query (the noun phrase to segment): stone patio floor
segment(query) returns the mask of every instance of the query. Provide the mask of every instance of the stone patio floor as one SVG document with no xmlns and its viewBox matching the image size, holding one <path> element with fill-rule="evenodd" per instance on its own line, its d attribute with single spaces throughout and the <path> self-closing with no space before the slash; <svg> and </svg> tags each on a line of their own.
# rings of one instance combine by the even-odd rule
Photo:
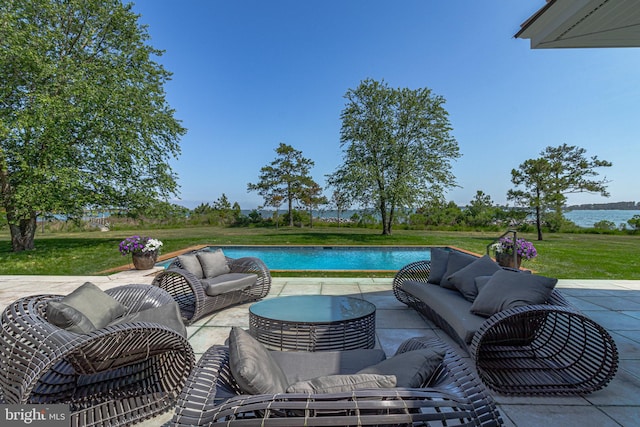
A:
<svg viewBox="0 0 640 427">
<path fill-rule="evenodd" d="M 613 381 L 604 389 L 586 396 L 558 397 L 508 397 L 493 393 L 506 426 L 529 427 L 549 426 L 580 427 L 638 426 L 640 415 L 640 281 L 614 280 L 576 280 L 564 279 L 559 281 L 557 287 L 575 306 L 608 330 L 616 342 L 620 356 L 619 370 Z M 396 300 L 391 290 L 392 279 L 350 278 L 274 278 L 268 298 L 298 294 L 349 295 L 368 300 L 376 305 L 376 344 L 391 356 L 399 344 L 407 338 L 434 333 L 456 348 L 460 349 L 448 336 L 419 314 Z M 140 271 L 130 270 L 107 276 L 0 276 L 0 306 L 4 307 L 19 297 L 42 293 L 67 294 L 86 281 L 90 281 L 104 289 L 130 283 L 151 283 L 154 271 Z M 224 343 L 232 326 L 248 327 L 248 303 L 227 308 L 204 318 L 188 328 L 189 340 L 198 358 L 211 345 Z M 168 422 L 173 414 L 169 412 L 137 425 L 148 427 L 160 426 Z"/>
</svg>

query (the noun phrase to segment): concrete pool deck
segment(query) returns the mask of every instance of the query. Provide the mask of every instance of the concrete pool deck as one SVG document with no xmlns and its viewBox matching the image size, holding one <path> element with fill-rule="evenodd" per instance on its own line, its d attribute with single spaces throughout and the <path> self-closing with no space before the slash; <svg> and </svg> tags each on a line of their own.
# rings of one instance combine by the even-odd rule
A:
<svg viewBox="0 0 640 427">
<path fill-rule="evenodd" d="M 616 342 L 620 356 L 620 365 L 617 375 L 605 389 L 585 396 L 553 397 L 508 397 L 492 393 L 498 405 L 506 426 L 529 427 L 547 426 L 582 427 L 637 426 L 640 413 L 640 281 L 618 280 L 583 280 L 561 279 L 556 286 L 575 306 L 608 330 Z M 376 305 L 376 344 L 390 356 L 402 341 L 410 337 L 434 333 L 459 350 L 457 345 L 431 323 L 416 312 L 396 300 L 391 289 L 392 279 L 352 278 L 281 278 L 275 277 L 268 298 L 299 294 L 348 295 L 364 299 Z M 3 308 L 19 297 L 42 293 L 67 294 L 86 281 L 91 281 L 103 289 L 134 283 L 152 283 L 153 271 L 128 270 L 107 276 L 0 276 L 0 304 Z M 248 327 L 248 308 L 252 303 L 248 303 L 227 308 L 204 318 L 188 328 L 189 339 L 198 358 L 210 345 L 224 343 L 232 326 Z M 171 413 L 166 413 L 137 425 L 147 427 L 161 426 L 171 420 Z"/>
</svg>

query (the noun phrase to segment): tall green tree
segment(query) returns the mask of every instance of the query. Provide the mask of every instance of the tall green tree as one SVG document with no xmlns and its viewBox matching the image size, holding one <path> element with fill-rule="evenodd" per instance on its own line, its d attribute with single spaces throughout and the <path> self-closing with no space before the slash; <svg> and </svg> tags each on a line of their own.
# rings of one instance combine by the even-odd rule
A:
<svg viewBox="0 0 640 427">
<path fill-rule="evenodd" d="M 282 201 L 286 200 L 288 208 L 289 226 L 293 226 L 293 204 L 295 200 L 300 201 L 304 194 L 304 189 L 314 183 L 313 179 L 309 175 L 311 169 L 314 165 L 313 161 L 304 157 L 302 152 L 285 143 L 280 143 L 276 150 L 277 156 L 270 164 L 261 168 L 258 183 L 249 183 L 247 187 L 248 191 L 255 191 L 265 200 L 265 206 L 270 206 L 279 207 Z"/>
<path fill-rule="evenodd" d="M 464 223 L 464 214 L 460 207 L 453 201 L 447 202 L 443 195 L 434 195 L 418 208 L 414 214 L 410 215 L 409 220 L 412 225 L 457 227 Z"/>
<path fill-rule="evenodd" d="M 430 89 L 391 88 L 384 82 L 366 79 L 355 89 L 349 89 L 345 96 L 347 103 L 342 113 L 341 144 L 343 151 L 343 163 L 328 179 L 329 184 L 344 194 L 351 200 L 363 206 L 374 206 L 381 216 L 384 235 L 390 235 L 397 210 L 418 206 L 436 194 L 441 194 L 446 188 L 455 186 L 455 178 L 451 172 L 451 161 L 460 157 L 457 141 L 450 134 L 452 129 L 444 105 L 446 99 L 432 93 Z"/>
<path fill-rule="evenodd" d="M 595 179 L 598 175 L 596 168 L 613 166 L 611 162 L 599 159 L 595 156 L 587 158 L 585 149 L 575 146 L 564 144 L 557 147 L 547 147 L 540 153 L 541 157 L 528 160 L 512 171 L 512 183 L 523 188 L 509 190 L 507 198 L 514 201 L 521 206 L 529 207 L 535 210 L 538 240 L 542 240 L 542 221 L 543 213 L 548 210 L 554 212 L 549 223 L 560 224 L 563 218 L 562 209 L 566 204 L 567 194 L 583 192 L 598 193 L 604 197 L 609 197 L 606 185 L 608 182 L 606 178 Z"/>
<path fill-rule="evenodd" d="M 332 194 L 330 202 L 332 207 L 336 209 L 338 227 L 340 227 L 341 221 L 341 214 L 351 206 L 351 202 L 348 197 L 348 196 L 343 193 L 339 190 L 334 190 Z"/>
<path fill-rule="evenodd" d="M 640 215 L 634 215 L 632 218 L 627 221 L 627 224 L 633 228 L 634 232 L 636 232 L 640 231 Z"/>
<path fill-rule="evenodd" d="M 520 189 L 510 189 L 507 194 L 507 199 L 514 201 L 516 205 L 534 209 L 538 236 L 538 240 L 543 240 L 541 224 L 542 224 L 542 212 L 549 206 L 550 200 L 549 192 L 550 184 L 550 165 L 546 159 L 540 158 L 538 159 L 530 159 L 521 164 L 518 169 L 514 169 L 510 172 L 512 176 L 511 180 L 514 185 L 524 187 Z"/>
<path fill-rule="evenodd" d="M 328 199 L 323 194 L 323 188 L 313 180 L 306 185 L 301 189 L 300 204 L 309 212 L 309 224 L 312 229 L 313 225 L 313 210 L 318 208 L 319 206 L 324 205 L 328 203 Z"/>
<path fill-rule="evenodd" d="M 465 211 L 467 223 L 472 226 L 489 226 L 496 218 L 496 209 L 491 199 L 491 197 L 480 190 L 477 190 L 476 194 L 469 204 Z"/>
<path fill-rule="evenodd" d="M 599 194 L 604 197 L 610 197 L 606 185 L 609 181 L 605 178 L 595 179 L 599 175 L 596 168 L 611 167 L 612 163 L 605 160 L 600 160 L 597 156 L 587 157 L 585 148 L 563 144 L 557 147 L 546 147 L 540 155 L 549 162 L 551 173 L 550 201 L 554 212 L 556 221 L 560 221 L 563 217 L 562 213 L 567 200 L 566 194 L 587 192 Z"/>
<path fill-rule="evenodd" d="M 33 249 L 37 216 L 48 213 L 59 213 L 77 216 L 86 205 L 134 209 L 156 199 L 165 199 L 177 192 L 176 177 L 168 162 L 179 155 L 178 139 L 185 132 L 165 99 L 164 85 L 171 76 L 156 60 L 162 52 L 150 46 L 148 33 L 131 9 L 131 4 L 124 5 L 118 0 L 5 0 L 0 3 L 0 203 L 5 210 L 14 251 Z"/>
<path fill-rule="evenodd" d="M 212 210 L 217 214 L 218 218 L 220 224 L 224 225 L 228 225 L 234 222 L 237 214 L 227 197 L 225 193 L 223 193 L 217 200 L 213 202 L 212 206 Z M 239 204 L 238 209 L 239 211 Z"/>
</svg>

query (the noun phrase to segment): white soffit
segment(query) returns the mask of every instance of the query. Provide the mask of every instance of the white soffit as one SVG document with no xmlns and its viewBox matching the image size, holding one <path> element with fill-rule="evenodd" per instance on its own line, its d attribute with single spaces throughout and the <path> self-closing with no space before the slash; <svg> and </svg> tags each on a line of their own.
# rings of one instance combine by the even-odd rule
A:
<svg viewBox="0 0 640 427">
<path fill-rule="evenodd" d="M 640 47 L 640 0 L 547 0 L 547 4 L 521 25 L 521 29 L 514 37 L 530 40 L 532 49 L 551 48 L 588 48 L 611 47 Z"/>
</svg>

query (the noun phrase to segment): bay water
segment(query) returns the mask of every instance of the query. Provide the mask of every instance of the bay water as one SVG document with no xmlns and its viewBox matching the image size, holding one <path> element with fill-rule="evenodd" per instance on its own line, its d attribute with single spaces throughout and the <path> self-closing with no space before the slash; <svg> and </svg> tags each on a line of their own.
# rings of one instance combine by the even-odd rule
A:
<svg viewBox="0 0 640 427">
<path fill-rule="evenodd" d="M 636 215 L 640 215 L 640 210 L 571 210 L 573 211 L 564 212 L 564 217 L 581 227 L 590 228 L 596 223 L 604 220 L 613 222 L 618 228 L 621 224 L 625 224 L 628 227 L 627 221 Z"/>
</svg>

